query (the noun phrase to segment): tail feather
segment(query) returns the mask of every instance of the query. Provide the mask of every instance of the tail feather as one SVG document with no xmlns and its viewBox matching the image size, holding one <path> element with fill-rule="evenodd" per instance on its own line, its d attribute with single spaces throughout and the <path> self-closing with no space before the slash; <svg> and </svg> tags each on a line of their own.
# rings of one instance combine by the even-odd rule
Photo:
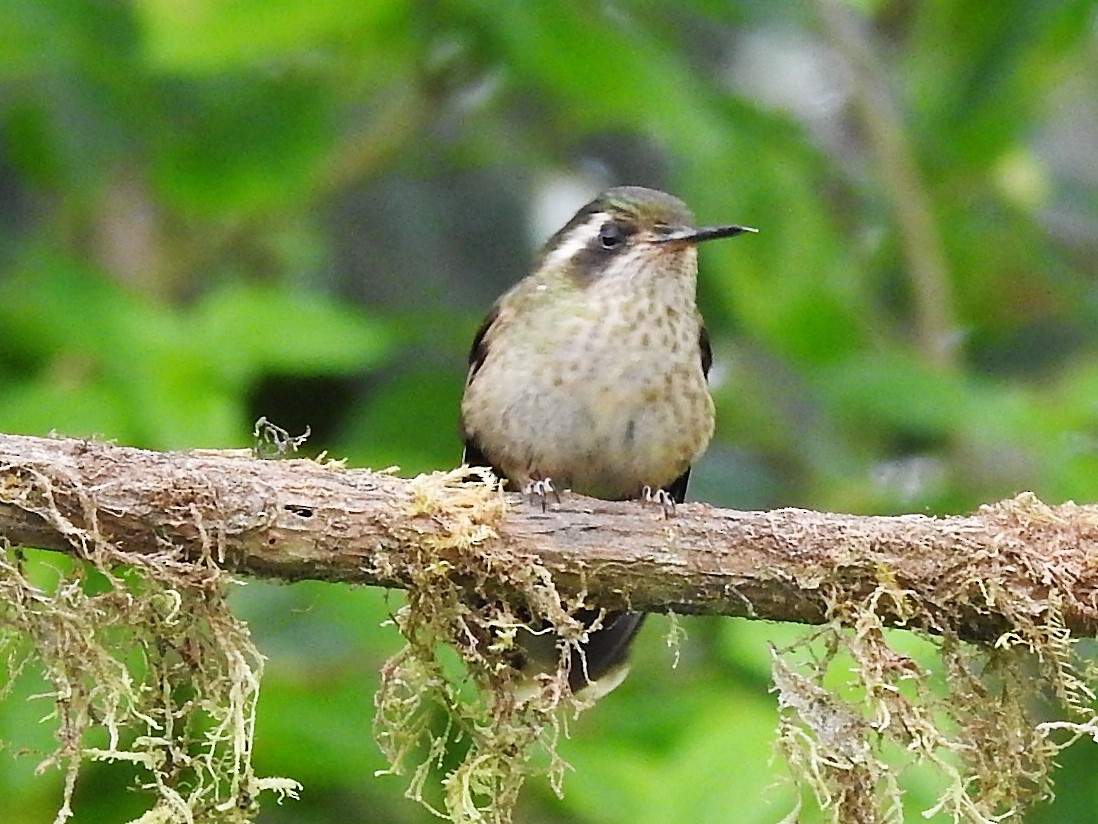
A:
<svg viewBox="0 0 1098 824">
<path fill-rule="evenodd" d="M 616 680 L 612 677 L 626 666 L 631 643 L 644 621 L 645 613 L 627 612 L 615 612 L 604 615 L 601 628 L 590 633 L 587 643 L 573 651 L 569 674 L 569 685 L 573 693 L 588 692 L 593 686 L 601 695 L 610 690 L 605 688 L 599 689 L 599 683 L 607 680 L 614 680 L 610 688 L 616 685 L 624 675 L 623 672 Z M 598 618 L 598 612 L 591 610 L 582 610 L 574 617 L 586 624 L 591 624 Z"/>
</svg>

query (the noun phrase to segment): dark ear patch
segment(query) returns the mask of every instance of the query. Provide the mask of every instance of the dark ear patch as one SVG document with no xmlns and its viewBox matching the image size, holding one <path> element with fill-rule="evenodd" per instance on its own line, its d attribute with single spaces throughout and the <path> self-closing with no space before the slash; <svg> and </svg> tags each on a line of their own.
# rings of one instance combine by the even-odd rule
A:
<svg viewBox="0 0 1098 824">
<path fill-rule="evenodd" d="M 595 233 L 594 231 L 583 248 L 576 252 L 568 264 L 568 272 L 574 281 L 581 284 L 591 283 L 603 271 L 608 262 L 629 248 L 629 240 L 637 231 L 637 226 L 625 220 L 607 220 Z"/>
</svg>

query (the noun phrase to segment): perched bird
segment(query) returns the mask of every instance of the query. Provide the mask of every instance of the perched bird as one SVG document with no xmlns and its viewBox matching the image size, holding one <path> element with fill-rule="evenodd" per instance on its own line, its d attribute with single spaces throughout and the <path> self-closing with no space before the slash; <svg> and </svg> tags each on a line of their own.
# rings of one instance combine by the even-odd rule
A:
<svg viewBox="0 0 1098 824">
<path fill-rule="evenodd" d="M 696 305 L 697 243 L 756 230 L 740 225 L 695 228 L 692 214 L 681 200 L 657 190 L 627 186 L 609 189 L 586 205 L 544 245 L 530 274 L 498 299 L 474 339 L 461 410 L 461 427 L 467 465 L 489 467 L 514 488 L 542 497 L 566 489 L 610 501 L 655 496 L 666 505 L 684 500 L 691 464 L 706 449 L 714 428 L 714 407 L 706 381 L 712 357 L 708 336 Z M 573 654 L 569 676 L 571 691 L 597 698 L 617 686 L 625 676 L 628 646 L 644 619 L 641 613 L 618 612 L 605 615 L 586 643 Z M 553 639 L 530 637 L 523 645 L 521 667 L 538 673 L 556 666 Z M 600 613 L 586 610 L 576 617 L 590 626 Z"/>
</svg>

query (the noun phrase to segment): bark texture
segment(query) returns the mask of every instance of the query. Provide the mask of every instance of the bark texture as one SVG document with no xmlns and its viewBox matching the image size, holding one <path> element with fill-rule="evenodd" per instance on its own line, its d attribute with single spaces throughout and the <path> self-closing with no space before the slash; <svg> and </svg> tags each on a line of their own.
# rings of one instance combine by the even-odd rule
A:
<svg viewBox="0 0 1098 824">
<path fill-rule="evenodd" d="M 789 509 L 761 512 L 722 510 L 703 504 L 685 504 L 669 519 L 656 506 L 605 502 L 568 494 L 548 513 L 484 484 L 458 482 L 452 473 L 407 480 L 387 474 L 300 459 L 257 460 L 247 451 L 155 452 L 84 440 L 0 435 L 0 535 L 10 543 L 85 555 L 103 541 L 127 553 L 162 553 L 184 562 L 210 560 L 236 573 L 288 580 L 315 579 L 397 587 L 414 583 L 425 545 L 442 562 L 451 553 L 477 552 L 490 576 L 492 567 L 541 564 L 562 593 L 585 592 L 590 602 L 609 608 L 718 614 L 818 624 L 883 589 L 890 597 L 876 599 L 889 621 L 955 633 L 972 641 L 994 641 L 1022 614 L 1039 621 L 1053 598 L 1072 635 L 1094 635 L 1098 622 L 1098 508 L 1071 504 L 1048 506 L 1026 493 L 966 516 L 937 518 L 922 516 L 868 517 Z"/>
</svg>

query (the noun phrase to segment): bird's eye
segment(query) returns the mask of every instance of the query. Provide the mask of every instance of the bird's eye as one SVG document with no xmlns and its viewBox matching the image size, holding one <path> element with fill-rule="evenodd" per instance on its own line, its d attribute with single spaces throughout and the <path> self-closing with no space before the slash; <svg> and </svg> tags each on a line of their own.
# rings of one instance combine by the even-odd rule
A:
<svg viewBox="0 0 1098 824">
<path fill-rule="evenodd" d="M 626 235 L 622 228 L 619 224 L 612 222 L 607 222 L 600 228 L 598 237 L 601 247 L 608 250 L 614 249 L 620 246 L 626 240 Z"/>
</svg>

